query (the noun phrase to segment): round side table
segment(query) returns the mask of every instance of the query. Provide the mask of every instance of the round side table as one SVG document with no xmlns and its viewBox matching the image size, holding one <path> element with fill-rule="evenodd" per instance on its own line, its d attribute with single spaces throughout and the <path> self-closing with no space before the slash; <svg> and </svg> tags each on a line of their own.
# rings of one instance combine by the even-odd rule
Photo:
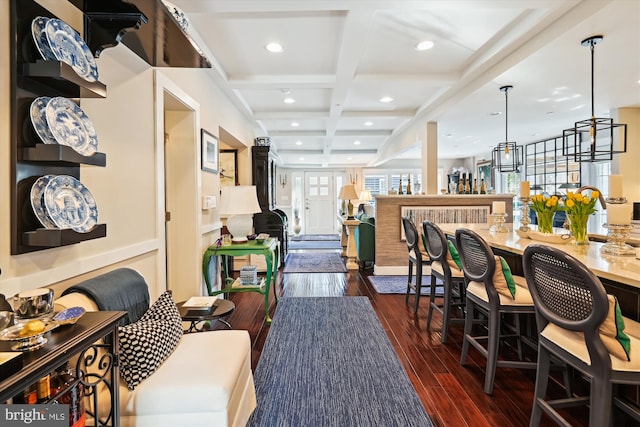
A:
<svg viewBox="0 0 640 427">
<path fill-rule="evenodd" d="M 216 320 L 226 325 L 230 329 L 232 329 L 231 324 L 222 318 L 226 317 L 234 312 L 235 308 L 235 304 L 231 301 L 220 298 L 219 297 L 215 302 L 213 311 L 211 313 L 207 313 L 200 310 L 181 308 L 185 301 L 183 301 L 176 304 L 180 312 L 182 320 L 186 322 L 190 322 L 190 327 L 184 332 L 189 333 L 203 331 L 197 328 L 198 323 L 206 321 L 211 321 Z"/>
</svg>

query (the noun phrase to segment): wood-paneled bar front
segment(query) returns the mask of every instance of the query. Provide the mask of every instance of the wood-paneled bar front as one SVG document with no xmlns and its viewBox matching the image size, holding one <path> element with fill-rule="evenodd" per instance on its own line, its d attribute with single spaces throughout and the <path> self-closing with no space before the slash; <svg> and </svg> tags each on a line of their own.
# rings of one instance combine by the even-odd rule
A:
<svg viewBox="0 0 640 427">
<path fill-rule="evenodd" d="M 455 219 L 462 210 L 477 208 L 476 212 L 480 212 L 485 208 L 487 213 L 491 213 L 493 201 L 501 201 L 505 203 L 505 211 L 507 215 L 506 222 L 512 222 L 513 202 L 513 194 L 497 194 L 489 195 L 376 195 L 376 220 L 375 243 L 376 248 L 375 263 L 375 274 L 385 274 L 385 268 L 407 266 L 407 250 L 401 229 L 402 225 L 401 220 L 403 210 L 419 212 L 421 208 L 428 208 L 431 214 L 441 214 L 455 222 L 461 222 Z M 486 222 L 486 217 L 482 221 L 482 215 L 478 215 L 478 222 Z M 421 234 L 421 227 L 416 219 L 416 225 Z"/>
</svg>

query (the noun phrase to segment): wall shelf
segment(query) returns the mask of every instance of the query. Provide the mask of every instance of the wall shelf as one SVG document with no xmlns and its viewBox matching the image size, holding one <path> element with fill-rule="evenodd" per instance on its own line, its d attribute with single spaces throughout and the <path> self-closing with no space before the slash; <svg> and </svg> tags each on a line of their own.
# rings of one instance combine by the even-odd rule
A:
<svg viewBox="0 0 640 427">
<path fill-rule="evenodd" d="M 23 81 L 21 85 L 25 85 L 24 79 L 30 79 L 35 80 L 51 89 L 55 90 L 58 94 L 73 98 L 106 98 L 106 85 L 100 82 L 88 82 L 81 77 L 67 64 L 61 61 L 44 60 L 40 59 L 32 63 L 24 63 L 22 69 L 22 75 Z M 51 96 L 55 93 L 49 93 Z"/>
<path fill-rule="evenodd" d="M 161 0 L 116 0 L 106 1 L 84 0 L 68 0 L 84 13 L 85 40 L 90 48 L 98 55 L 106 48 L 114 46 L 121 42 L 152 66 L 171 67 L 211 68 L 211 63 L 194 45 L 190 37 L 179 25 L 174 17 Z"/>
<path fill-rule="evenodd" d="M 72 147 L 56 144 L 43 144 L 39 143 L 34 147 L 27 147 L 23 149 L 23 160 L 35 162 L 55 162 L 59 164 L 64 164 L 75 165 L 82 164 L 98 166 L 106 166 L 106 154 L 98 152 L 91 156 L 85 156 L 78 153 Z"/>
<path fill-rule="evenodd" d="M 104 83 L 86 81 L 67 64 L 61 61 L 44 60 L 40 58 L 31 36 L 31 23 L 36 16 L 56 17 L 35 0 L 11 0 L 11 86 L 11 197 L 10 202 L 11 216 L 11 255 L 20 254 L 73 244 L 106 236 L 106 224 L 98 224 L 89 233 L 78 233 L 72 230 L 44 229 L 32 210 L 30 193 L 34 182 L 43 175 L 70 175 L 80 180 L 80 165 L 106 166 L 106 155 L 102 153 L 84 156 L 68 146 L 57 144 L 43 144 L 32 127 L 29 111 L 33 100 L 41 96 L 60 96 L 71 99 L 86 98 L 105 98 L 107 92 Z"/>
<path fill-rule="evenodd" d="M 51 229 L 41 228 L 31 231 L 23 233 L 23 239 L 25 246 L 34 247 L 34 251 L 38 247 L 44 247 L 49 248 L 69 245 L 89 240 L 106 237 L 107 224 L 96 224 L 88 233 L 80 233 L 70 229 Z"/>
</svg>

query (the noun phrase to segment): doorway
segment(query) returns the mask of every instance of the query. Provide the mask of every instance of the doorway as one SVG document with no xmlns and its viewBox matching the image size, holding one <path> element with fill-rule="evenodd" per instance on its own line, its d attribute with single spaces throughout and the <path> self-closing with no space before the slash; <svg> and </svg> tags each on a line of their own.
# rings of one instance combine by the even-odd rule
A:
<svg viewBox="0 0 640 427">
<path fill-rule="evenodd" d="M 331 172 L 304 172 L 304 212 L 305 234 L 330 234 L 337 233 L 337 221 L 336 198 L 334 179 L 334 174 Z"/>
<path fill-rule="evenodd" d="M 174 299 L 178 301 L 200 293 L 201 282 L 201 267 L 199 263 L 201 259 L 200 243 L 199 192 L 199 141 L 197 104 L 192 106 L 189 98 L 175 89 L 168 90 L 166 86 L 162 90 L 162 118 L 164 141 L 163 148 L 164 220 L 165 266 L 166 288 L 172 290 Z"/>
</svg>

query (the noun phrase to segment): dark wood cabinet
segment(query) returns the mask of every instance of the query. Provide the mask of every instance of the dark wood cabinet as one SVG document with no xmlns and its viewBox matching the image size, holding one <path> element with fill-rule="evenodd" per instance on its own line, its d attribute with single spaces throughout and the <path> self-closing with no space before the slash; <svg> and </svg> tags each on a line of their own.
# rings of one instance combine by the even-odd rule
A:
<svg viewBox="0 0 640 427">
<path fill-rule="evenodd" d="M 254 214 L 254 229 L 255 233 L 266 233 L 280 241 L 280 262 L 283 266 L 288 252 L 288 220 L 286 214 L 282 211 L 275 208 L 275 164 L 269 154 L 270 146 L 252 146 L 252 175 L 253 183 L 256 187 L 258 201 L 262 210 L 261 213 Z"/>
</svg>

